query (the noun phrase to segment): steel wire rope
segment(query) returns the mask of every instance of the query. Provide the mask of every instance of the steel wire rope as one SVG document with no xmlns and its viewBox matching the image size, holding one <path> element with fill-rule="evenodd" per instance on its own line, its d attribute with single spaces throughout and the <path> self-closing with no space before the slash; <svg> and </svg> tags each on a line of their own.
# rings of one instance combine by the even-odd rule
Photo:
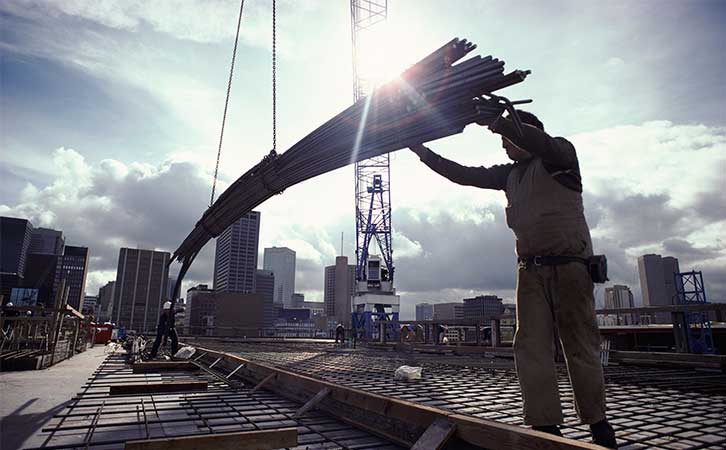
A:
<svg viewBox="0 0 726 450">
<path fill-rule="evenodd" d="M 244 0 L 241 0 L 237 24 L 234 44 L 230 67 L 227 89 L 226 94 L 222 121 L 217 155 L 210 201 L 210 207 L 214 204 L 215 190 L 218 177 L 218 170 L 220 161 L 223 139 L 224 131 L 226 120 L 230 95 L 237 49 L 238 45 L 239 35 L 244 4 Z"/>
</svg>

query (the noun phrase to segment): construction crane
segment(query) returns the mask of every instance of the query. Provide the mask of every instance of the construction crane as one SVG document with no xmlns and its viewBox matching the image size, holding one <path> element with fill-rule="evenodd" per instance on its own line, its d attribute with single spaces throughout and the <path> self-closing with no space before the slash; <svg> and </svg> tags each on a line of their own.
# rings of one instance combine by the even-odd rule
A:
<svg viewBox="0 0 726 450">
<path fill-rule="evenodd" d="M 386 321 L 397 321 L 400 307 L 400 297 L 396 295 L 393 285 L 394 271 L 392 237 L 392 217 L 390 191 L 390 155 L 387 153 L 355 163 L 356 266 L 355 274 L 356 284 L 351 323 L 356 332 L 356 336 L 365 340 L 373 340 L 386 330 L 375 324 Z M 351 23 L 354 87 L 354 102 L 368 95 L 376 80 L 367 79 L 362 75 L 361 40 L 371 39 L 374 34 L 382 31 L 381 27 L 388 17 L 388 0 L 351 0 Z M 375 240 L 381 256 L 372 256 L 368 248 Z M 365 115 L 359 127 L 359 134 L 366 133 Z M 387 331 L 393 334 L 388 339 L 394 339 L 397 327 L 390 325 Z"/>
</svg>

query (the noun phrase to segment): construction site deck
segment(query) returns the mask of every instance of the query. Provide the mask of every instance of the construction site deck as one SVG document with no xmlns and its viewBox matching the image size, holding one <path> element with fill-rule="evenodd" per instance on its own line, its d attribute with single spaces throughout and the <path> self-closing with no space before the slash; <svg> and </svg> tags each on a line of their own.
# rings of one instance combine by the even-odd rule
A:
<svg viewBox="0 0 726 450">
<path fill-rule="evenodd" d="M 45 423 L 28 448 L 64 449 L 69 448 L 272 448 L 315 449 L 349 448 L 366 449 L 425 448 L 600 448 L 589 444 L 588 426 L 580 424 L 574 412 L 573 397 L 564 365 L 560 366 L 560 393 L 566 418 L 562 431 L 566 439 L 550 438 L 522 427 L 521 395 L 509 349 L 391 344 L 339 348 L 330 340 L 254 340 L 222 338 L 199 338 L 185 342 L 197 348 L 190 362 L 127 363 L 123 354 L 105 355 L 77 394 Z M 722 366 L 701 360 L 687 364 L 655 358 L 624 357 L 621 353 L 605 367 L 608 413 L 621 449 L 726 449 L 726 375 Z M 403 365 L 422 367 L 421 380 L 394 381 L 394 370 Z M 442 442 L 442 447 L 415 446 L 426 432 Z M 431 428 L 443 422 L 450 424 L 451 440 Z M 227 444 L 219 438 L 246 439 L 250 447 Z"/>
</svg>

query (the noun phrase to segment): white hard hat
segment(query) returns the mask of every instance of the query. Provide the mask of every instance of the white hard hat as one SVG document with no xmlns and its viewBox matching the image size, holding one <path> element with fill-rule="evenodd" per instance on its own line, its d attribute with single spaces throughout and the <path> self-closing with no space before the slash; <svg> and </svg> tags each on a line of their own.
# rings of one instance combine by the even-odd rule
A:
<svg viewBox="0 0 726 450">
<path fill-rule="evenodd" d="M 13 305 L 13 303 L 11 302 L 9 302 L 5 305 L 8 307 L 12 307 Z"/>
<path fill-rule="evenodd" d="M 163 305 L 163 309 L 165 309 L 166 310 L 171 308 L 171 303 L 170 301 L 166 301 Z"/>
</svg>

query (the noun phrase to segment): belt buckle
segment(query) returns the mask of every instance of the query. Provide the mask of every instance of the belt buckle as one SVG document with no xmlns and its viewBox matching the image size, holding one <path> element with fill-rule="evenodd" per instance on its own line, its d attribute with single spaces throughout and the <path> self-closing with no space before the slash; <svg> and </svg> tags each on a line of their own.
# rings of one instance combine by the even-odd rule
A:
<svg viewBox="0 0 726 450">
<path fill-rule="evenodd" d="M 533 264 L 536 266 L 542 266 L 542 257 L 540 256 L 534 256 L 532 259 Z"/>
</svg>

